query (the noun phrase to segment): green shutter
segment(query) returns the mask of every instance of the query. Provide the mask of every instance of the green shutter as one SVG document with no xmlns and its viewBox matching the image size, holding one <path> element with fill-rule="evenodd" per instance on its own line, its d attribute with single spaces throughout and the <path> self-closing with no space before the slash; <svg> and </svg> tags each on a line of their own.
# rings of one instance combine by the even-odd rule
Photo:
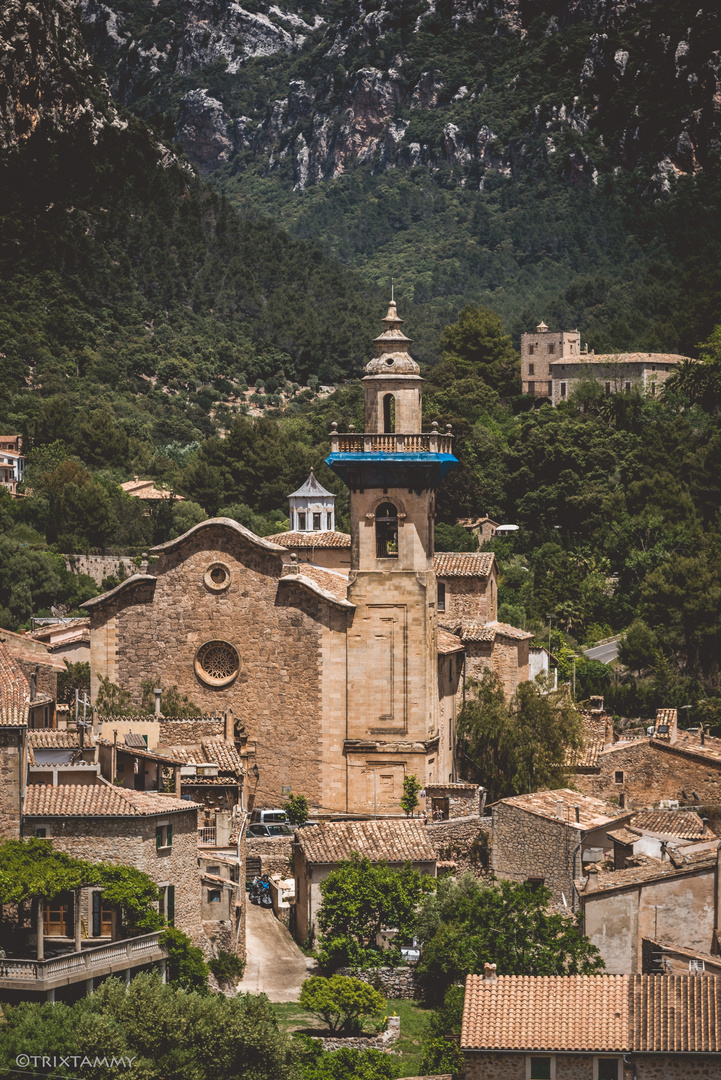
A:
<svg viewBox="0 0 721 1080">
<path fill-rule="evenodd" d="M 170 925 L 174 925 L 175 909 L 175 889 L 174 885 L 169 885 L 167 888 L 167 920 Z"/>
<path fill-rule="evenodd" d="M 173 838 L 172 824 L 167 825 L 167 838 L 166 842 L 168 847 L 172 847 L 172 836 Z"/>
<path fill-rule="evenodd" d="M 101 935 L 101 893 L 97 891 L 92 892 L 92 933 L 95 938 Z"/>
<path fill-rule="evenodd" d="M 158 826 L 156 829 L 156 850 L 161 848 L 162 844 L 162 828 Z"/>
</svg>

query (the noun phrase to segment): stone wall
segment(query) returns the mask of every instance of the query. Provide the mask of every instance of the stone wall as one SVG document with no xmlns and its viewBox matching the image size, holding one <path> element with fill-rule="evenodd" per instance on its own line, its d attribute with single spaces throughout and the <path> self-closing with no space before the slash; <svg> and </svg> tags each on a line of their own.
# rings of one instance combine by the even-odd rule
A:
<svg viewBox="0 0 721 1080">
<path fill-rule="evenodd" d="M 179 718 L 159 719 L 159 741 L 161 745 L 187 745 L 196 744 L 207 739 L 225 735 L 225 721 L 223 717 L 208 717 L 196 718 Z"/>
<path fill-rule="evenodd" d="M 718 1080 L 719 1066 L 717 1055 L 671 1053 L 667 1054 L 630 1054 L 631 1062 L 624 1065 L 619 1074 L 626 1080 Z M 526 1060 L 529 1055 L 518 1053 L 471 1052 L 467 1050 L 464 1055 L 466 1063 L 465 1080 L 523 1080 L 526 1076 Z M 555 1080 L 595 1080 L 592 1054 L 563 1054 L 555 1055 Z M 545 1056 L 540 1052 L 532 1056 Z M 601 1056 L 616 1056 L 605 1054 Z"/>
<path fill-rule="evenodd" d="M 574 786 L 584 793 L 606 800 L 618 800 L 620 794 L 624 792 L 627 808 L 639 808 L 656 805 L 663 799 L 678 800 L 682 803 L 721 803 L 721 760 L 693 756 L 672 745 L 644 738 L 632 743 L 603 752 L 599 757 L 599 766 L 595 772 L 574 775 Z M 622 783 L 616 782 L 616 772 L 623 772 Z"/>
<path fill-rule="evenodd" d="M 470 577 L 438 577 L 438 581 L 445 585 L 445 612 L 439 612 L 439 620 L 442 624 L 450 626 L 454 624 L 454 620 L 471 620 L 481 622 L 494 621 L 497 617 L 497 606 L 496 601 L 497 593 L 494 570 L 489 578 Z"/>
<path fill-rule="evenodd" d="M 426 828 L 429 840 L 439 861 L 455 861 L 457 874 L 469 871 L 479 877 L 487 876 L 490 850 L 490 821 L 484 822 L 477 814 L 441 822 L 428 824 Z"/>
<path fill-rule="evenodd" d="M 419 1000 L 423 995 L 421 984 L 417 978 L 415 968 L 409 967 L 388 967 L 369 970 L 354 970 L 350 968 L 342 968 L 338 970 L 338 974 L 353 977 L 372 986 L 388 999 Z"/>
<path fill-rule="evenodd" d="M 324 1051 L 335 1051 L 341 1049 L 356 1049 L 360 1050 L 373 1049 L 388 1052 L 391 1046 L 398 1040 L 400 1033 L 400 1018 L 396 1016 L 389 1016 L 387 1022 L 387 1027 L 385 1031 L 376 1036 L 367 1036 L 336 1038 L 321 1038 L 317 1040 L 321 1042 Z"/>
<path fill-rule="evenodd" d="M 442 799 L 448 799 L 449 809 L 449 818 L 462 818 L 480 815 L 480 793 L 478 784 L 471 784 L 451 783 L 447 785 L 441 783 L 427 783 L 425 787 L 426 795 L 426 810 L 430 815 L 433 798 Z"/>
<path fill-rule="evenodd" d="M 564 896 L 570 909 L 571 904 L 573 873 L 573 853 L 583 834 L 580 829 L 563 821 L 541 817 L 500 801 L 493 806 L 493 844 L 490 862 L 491 869 L 500 877 L 522 883 L 531 878 L 542 878 L 546 887 L 552 891 L 554 901 L 562 906 Z M 580 873 L 580 860 L 575 869 Z"/>
<path fill-rule="evenodd" d="M 466 679 L 481 679 L 484 669 L 490 668 L 498 675 L 502 683 L 506 696 L 510 698 L 520 682 L 528 681 L 529 675 L 529 651 L 528 640 L 519 640 L 502 637 L 498 635 L 493 642 L 467 642 L 465 646 L 466 652 Z"/>
<path fill-rule="evenodd" d="M 122 579 L 138 572 L 138 567 L 130 556 L 68 554 L 63 556 L 66 569 L 77 575 L 89 575 L 99 586 L 107 576 L 112 576 Z"/>
<path fill-rule="evenodd" d="M 27 736 L 25 727 L 8 727 L 0 730 L 0 837 L 17 839 L 20 835 L 21 785 L 24 779 L 26 754 L 25 743 Z"/>
<path fill-rule="evenodd" d="M 162 551 L 154 569 L 155 579 L 122 590 L 91 609 L 93 677 L 113 671 L 113 680 L 140 699 L 142 681 L 148 679 L 156 686 L 176 686 L 209 715 L 218 717 L 230 709 L 258 749 L 259 780 L 255 805 L 276 806 L 285 790 L 304 792 L 312 805 L 321 805 L 322 632 L 339 612 L 324 600 L 293 582 L 278 586 L 282 567 L 281 554 L 268 551 L 233 528 L 213 524 L 192 533 L 178 544 Z M 195 660 L 199 647 L 211 639 L 229 642 L 240 655 L 240 671 L 234 681 L 224 686 L 211 686 L 196 675 Z M 228 569 L 229 585 L 221 591 L 212 590 L 205 579 L 209 566 L 220 563 Z"/>
<path fill-rule="evenodd" d="M 189 809 L 175 813 L 122 818 L 99 817 L 26 819 L 25 836 L 33 836 L 35 826 L 41 825 L 47 829 L 47 836 L 56 848 L 76 857 L 95 862 L 104 861 L 132 866 L 146 873 L 161 887 L 171 883 L 175 888 L 175 925 L 189 935 L 198 944 L 208 946 L 202 930 L 200 880 L 197 862 L 197 810 Z M 172 847 L 156 849 L 156 825 L 172 822 L 173 830 Z"/>
<path fill-rule="evenodd" d="M 278 873 L 285 877 L 292 876 L 292 867 L 293 837 L 276 837 L 260 838 L 248 837 L 246 847 L 247 856 L 261 857 L 261 874 L 273 874 Z"/>
</svg>

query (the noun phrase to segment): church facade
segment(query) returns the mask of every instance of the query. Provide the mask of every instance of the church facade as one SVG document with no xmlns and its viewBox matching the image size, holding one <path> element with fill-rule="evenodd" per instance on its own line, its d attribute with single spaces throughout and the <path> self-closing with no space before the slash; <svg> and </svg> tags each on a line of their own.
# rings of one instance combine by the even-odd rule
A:
<svg viewBox="0 0 721 1080">
<path fill-rule="evenodd" d="M 466 660 L 464 639 L 495 622 L 495 568 L 487 553 L 442 560 L 440 590 L 433 547 L 435 491 L 455 462 L 451 432 L 421 431 L 421 378 L 393 302 L 376 343 L 377 355 L 365 368 L 365 432 L 332 433 L 328 464 L 351 489 L 351 535 L 348 543 L 330 527 L 332 507 L 296 509 L 296 514 L 324 514 L 315 530 L 312 516 L 292 521 L 299 538 L 260 538 L 231 519 L 209 519 L 153 551 L 152 573 L 136 574 L 111 591 L 86 603 L 91 615 L 91 664 L 93 697 L 103 676 L 140 698 L 143 681 L 165 688 L 175 685 L 207 714 L 231 713 L 249 765 L 258 765 L 256 805 L 275 806 L 291 792 L 306 794 L 315 813 L 398 813 L 405 775 L 416 774 L 422 784 L 455 781 L 455 719 L 461 699 Z M 516 663 L 503 677 L 508 693 L 527 675 L 527 635 L 517 630 Z M 326 533 L 326 544 L 313 549 L 320 557 L 308 562 L 309 532 Z M 295 501 L 324 499 L 330 492 L 298 490 Z M 338 551 L 343 550 L 349 565 L 340 565 Z M 486 638 L 504 637 L 497 629 Z"/>
</svg>

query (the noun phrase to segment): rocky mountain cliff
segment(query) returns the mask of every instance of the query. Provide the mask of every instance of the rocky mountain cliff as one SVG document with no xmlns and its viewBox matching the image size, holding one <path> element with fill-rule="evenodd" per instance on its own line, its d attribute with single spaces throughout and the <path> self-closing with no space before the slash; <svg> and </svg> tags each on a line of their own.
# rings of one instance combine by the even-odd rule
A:
<svg viewBox="0 0 721 1080">
<path fill-rule="evenodd" d="M 721 37 L 715 5 L 698 6 L 697 0 L 657 3 L 646 0 L 570 0 L 522 3 L 518 0 L 303 0 L 291 10 L 260 0 L 243 5 L 229 0 L 131 0 L 81 0 L 87 37 L 96 58 L 106 67 L 116 97 L 156 120 L 162 115 L 189 157 L 206 173 L 228 165 L 281 175 L 284 184 L 298 190 L 341 175 L 354 164 L 368 164 L 374 171 L 425 166 L 444 181 L 483 190 L 485 174 L 520 175 L 539 156 L 552 157 L 566 181 L 576 186 L 596 182 L 599 171 L 645 167 L 659 189 L 668 189 L 671 178 L 709 168 L 721 152 Z"/>
</svg>

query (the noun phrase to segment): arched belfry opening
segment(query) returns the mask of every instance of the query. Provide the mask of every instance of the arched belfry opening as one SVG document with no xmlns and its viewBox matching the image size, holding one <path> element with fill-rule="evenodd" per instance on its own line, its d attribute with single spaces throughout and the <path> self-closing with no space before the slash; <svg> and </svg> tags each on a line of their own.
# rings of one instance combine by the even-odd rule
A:
<svg viewBox="0 0 721 1080">
<path fill-rule="evenodd" d="M 398 558 L 398 512 L 396 506 L 388 501 L 380 505 L 376 511 L 375 517 L 376 533 L 376 557 L 380 559 Z"/>
<path fill-rule="evenodd" d="M 395 407 L 395 396 L 391 393 L 384 395 L 383 404 L 383 412 L 384 434 L 395 433 L 396 428 Z"/>
</svg>

